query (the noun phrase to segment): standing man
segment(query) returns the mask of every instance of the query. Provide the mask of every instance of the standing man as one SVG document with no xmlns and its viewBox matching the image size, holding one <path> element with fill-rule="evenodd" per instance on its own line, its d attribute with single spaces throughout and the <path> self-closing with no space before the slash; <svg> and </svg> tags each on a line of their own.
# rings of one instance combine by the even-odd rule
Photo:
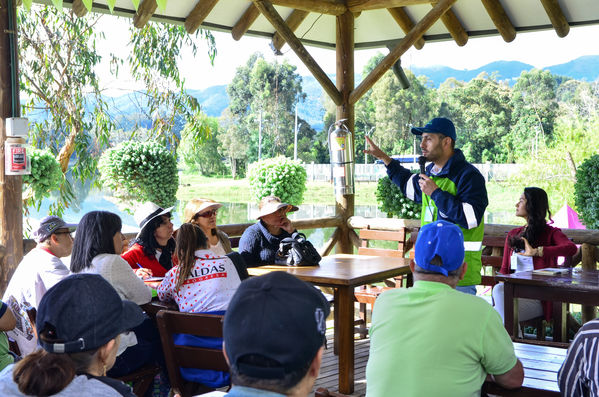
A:
<svg viewBox="0 0 599 397">
<path fill-rule="evenodd" d="M 28 354 L 36 348 L 37 341 L 34 336 L 32 325 L 29 321 L 26 313 L 28 309 L 33 308 L 37 309 L 41 299 L 47 290 L 69 275 L 69 268 L 62 262 L 61 258 L 70 256 L 73 246 L 73 239 L 71 234 L 76 228 L 77 224 L 68 224 L 56 216 L 47 216 L 41 220 L 38 228 L 33 231 L 33 237 L 37 244 L 35 248 L 25 255 L 12 276 L 2 299 L 11 309 L 17 319 L 17 326 L 14 331 L 9 331 L 9 336 L 13 337 L 17 342 L 22 355 Z"/>
<path fill-rule="evenodd" d="M 464 240 L 461 230 L 454 224 L 444 221 L 436 221 L 421 227 L 415 247 L 415 260 L 410 265 L 414 278 L 414 287 L 391 289 L 382 293 L 377 300 L 370 331 L 370 353 L 366 371 L 367 397 L 390 396 L 418 397 L 423 396 L 466 397 L 480 396 L 481 387 L 487 376 L 503 387 L 514 388 L 522 385 L 524 374 L 522 365 L 515 355 L 513 344 L 497 312 L 483 299 L 455 291 L 456 285 L 466 272 L 467 265 L 464 261 Z"/>
<path fill-rule="evenodd" d="M 483 216 L 488 203 L 487 193 L 483 176 L 473 165 L 467 162 L 461 150 L 455 148 L 456 134 L 454 124 L 448 118 L 434 118 L 424 127 L 413 127 L 411 132 L 422 137 L 421 145 L 422 154 L 430 164 L 426 167 L 425 172 L 418 175 L 403 167 L 399 161 L 393 159 L 386 154 L 366 136 L 370 148 L 364 151 L 383 161 L 386 166 L 389 178 L 398 186 L 406 197 L 418 203 L 422 203 L 421 222 L 423 226 L 438 219 L 448 221 L 459 226 L 464 235 L 465 259 L 468 271 L 456 288 L 460 291 L 476 295 L 476 286 L 481 282 L 481 253 L 484 230 Z"/>
</svg>

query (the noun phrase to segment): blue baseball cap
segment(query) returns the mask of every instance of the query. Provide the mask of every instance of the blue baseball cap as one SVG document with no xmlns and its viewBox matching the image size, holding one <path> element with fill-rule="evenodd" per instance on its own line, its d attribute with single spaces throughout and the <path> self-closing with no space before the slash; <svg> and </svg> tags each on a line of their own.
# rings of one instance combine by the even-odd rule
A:
<svg viewBox="0 0 599 397">
<path fill-rule="evenodd" d="M 415 246 L 415 259 L 416 265 L 423 269 L 448 276 L 448 273 L 457 269 L 463 264 L 465 255 L 464 248 L 464 240 L 462 232 L 458 226 L 447 221 L 439 220 L 421 227 Z M 436 255 L 442 259 L 442 266 L 434 265 L 430 263 Z"/>
<path fill-rule="evenodd" d="M 451 138 L 456 142 L 456 134 L 454 125 L 450 119 L 444 118 L 434 118 L 428 123 L 423 127 L 413 127 L 411 130 L 412 133 L 416 135 L 421 135 L 424 133 L 439 133 Z"/>
</svg>

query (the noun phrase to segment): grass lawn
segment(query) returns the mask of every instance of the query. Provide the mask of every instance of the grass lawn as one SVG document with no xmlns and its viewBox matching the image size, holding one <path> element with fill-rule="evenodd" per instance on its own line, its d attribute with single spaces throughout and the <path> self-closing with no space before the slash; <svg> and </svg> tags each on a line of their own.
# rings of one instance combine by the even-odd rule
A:
<svg viewBox="0 0 599 397">
<path fill-rule="evenodd" d="M 184 173 L 180 175 L 180 186 L 177 195 L 179 200 L 185 202 L 196 197 L 208 197 L 219 202 L 245 203 L 254 201 L 251 196 L 247 179 L 235 179 L 224 177 L 207 177 L 196 174 Z M 487 186 L 489 201 L 488 212 L 514 212 L 515 205 L 521 193 L 520 188 L 515 188 L 504 182 L 489 182 Z M 323 182 L 308 182 L 303 204 L 331 204 L 335 203 L 332 183 Z M 355 205 L 377 205 L 375 194 L 377 182 L 357 182 L 356 187 Z"/>
</svg>

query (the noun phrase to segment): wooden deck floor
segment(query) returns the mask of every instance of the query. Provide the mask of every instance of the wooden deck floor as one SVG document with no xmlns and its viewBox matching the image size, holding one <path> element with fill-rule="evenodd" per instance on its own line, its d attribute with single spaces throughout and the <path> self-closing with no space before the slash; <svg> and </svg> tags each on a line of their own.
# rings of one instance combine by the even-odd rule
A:
<svg viewBox="0 0 599 397">
<path fill-rule="evenodd" d="M 325 387 L 330 391 L 338 391 L 338 359 L 333 352 L 333 334 L 327 335 L 327 348 L 324 354 L 319 376 L 315 384 L 314 389 L 315 390 L 321 387 Z M 369 338 L 364 339 L 355 339 L 355 367 L 354 382 L 355 386 L 353 396 L 364 396 L 366 392 L 366 384 L 365 373 L 369 352 Z"/>
</svg>

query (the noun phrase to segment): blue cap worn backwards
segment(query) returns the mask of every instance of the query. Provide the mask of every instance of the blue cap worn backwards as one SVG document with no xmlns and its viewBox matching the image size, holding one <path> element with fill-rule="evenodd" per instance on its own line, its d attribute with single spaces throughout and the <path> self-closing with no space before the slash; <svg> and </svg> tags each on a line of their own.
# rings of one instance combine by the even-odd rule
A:
<svg viewBox="0 0 599 397">
<path fill-rule="evenodd" d="M 450 119 L 444 118 L 434 118 L 428 123 L 423 127 L 413 127 L 411 130 L 412 133 L 416 135 L 421 135 L 424 133 L 439 133 L 451 138 L 456 142 L 456 134 L 454 125 Z"/>
<path fill-rule="evenodd" d="M 419 231 L 415 247 L 415 259 L 416 265 L 423 269 L 448 276 L 448 273 L 457 269 L 463 264 L 465 255 L 464 250 L 464 240 L 462 232 L 459 227 L 447 221 L 440 220 L 423 226 Z M 439 256 L 442 262 L 441 266 L 430 264 L 435 256 Z"/>
</svg>

